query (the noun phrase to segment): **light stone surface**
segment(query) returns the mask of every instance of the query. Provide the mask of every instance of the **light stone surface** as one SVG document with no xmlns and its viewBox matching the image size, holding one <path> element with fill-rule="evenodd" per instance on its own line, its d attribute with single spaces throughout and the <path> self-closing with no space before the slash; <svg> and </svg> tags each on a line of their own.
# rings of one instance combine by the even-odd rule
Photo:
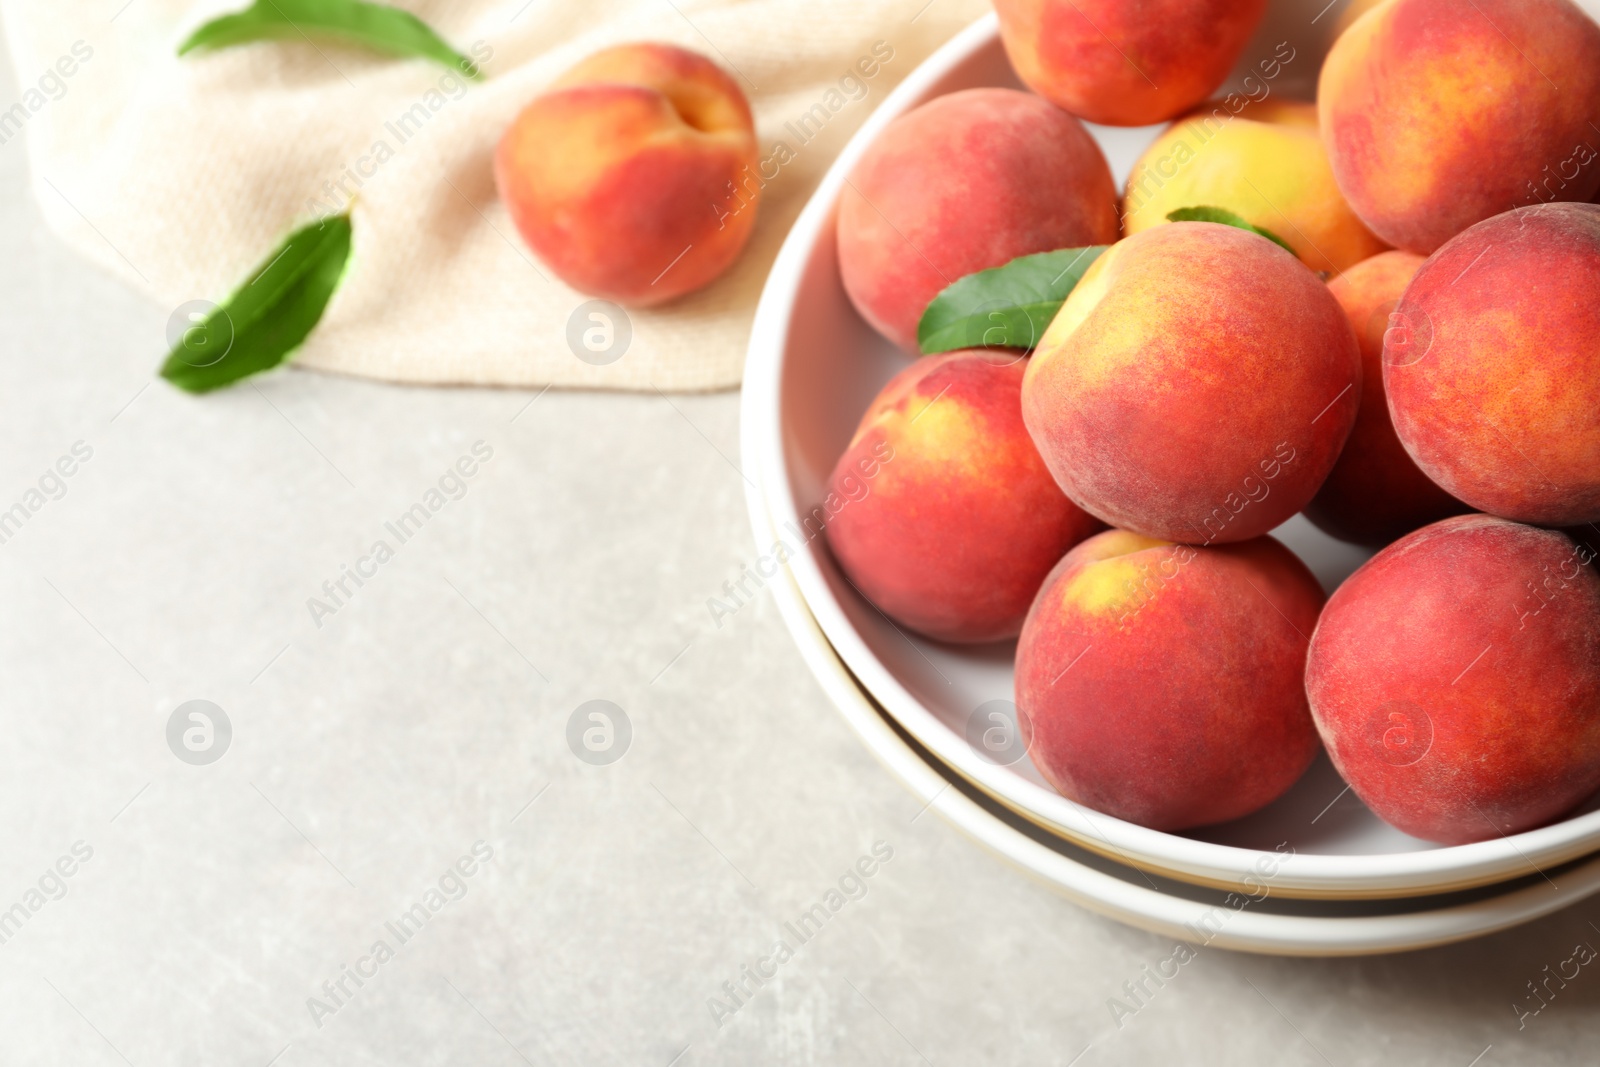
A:
<svg viewBox="0 0 1600 1067">
<path fill-rule="evenodd" d="M 1581 941 L 1600 945 L 1593 902 L 1471 944 L 1399 956 L 1339 961 L 1266 959 L 1206 949 L 1119 1027 L 1107 1001 L 1173 951 L 1172 942 L 1100 919 L 1062 900 L 931 817 L 875 764 L 807 675 L 767 593 L 716 627 L 705 603 L 754 556 L 737 469 L 737 397 L 529 393 L 395 388 L 292 371 L 198 400 L 151 381 L 170 309 L 149 306 L 66 254 L 40 226 L 20 139 L 0 148 L 0 323 L 0 510 L 9 507 L 79 440 L 94 454 L 0 551 L 0 910 L 12 906 L 76 845 L 92 854 L 0 949 L 0 1065 L 290 1067 L 346 1065 L 697 1064 L 1526 1064 L 1594 1063 L 1600 976 L 1587 967 L 1520 1029 L 1514 1006 Z M 718 1026 L 707 1003 L 880 840 L 894 855 L 752 1000 Z M 315 626 L 305 602 L 354 562 L 478 440 L 494 455 L 342 608 Z M 235 734 L 224 758 L 206 767 L 181 763 L 164 740 L 171 710 L 197 697 L 225 708 Z M 608 767 L 584 764 L 566 744 L 568 716 L 591 698 L 616 702 L 633 725 L 629 751 Z M 385 929 L 479 841 L 494 857 L 404 945 Z M 383 938 L 398 950 L 332 1014 L 314 1019 L 307 1002 Z"/>
</svg>

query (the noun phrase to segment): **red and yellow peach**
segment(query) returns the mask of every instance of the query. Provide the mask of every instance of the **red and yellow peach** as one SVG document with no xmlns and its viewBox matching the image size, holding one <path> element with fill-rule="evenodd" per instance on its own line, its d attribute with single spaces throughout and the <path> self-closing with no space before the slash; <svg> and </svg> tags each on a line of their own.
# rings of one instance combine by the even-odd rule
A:
<svg viewBox="0 0 1600 1067">
<path fill-rule="evenodd" d="M 1334 469 L 1305 510 L 1306 517 L 1330 536 L 1378 548 L 1419 527 L 1469 509 L 1428 478 L 1406 452 L 1394 430 L 1384 390 L 1382 349 L 1398 299 L 1424 259 L 1414 254 L 1394 250 L 1365 260 L 1329 283 L 1329 289 L 1342 306 L 1357 337 L 1363 362 L 1362 397 L 1355 424 Z"/>
<path fill-rule="evenodd" d="M 1469 226 L 1513 208 L 1541 201 L 1587 201 L 1600 184 L 1600 26 L 1569 0 L 1389 0 L 1363 15 L 1336 41 L 1321 72 L 1318 94 L 1322 130 L 1335 176 L 1351 206 L 1378 236 L 1398 247 L 1427 255 Z"/>
<path fill-rule="evenodd" d="M 1563 534 L 1480 514 L 1443 520 L 1404 537 L 1375 556 L 1340 587 L 1328 602 L 1311 642 L 1306 678 L 1312 713 L 1334 764 L 1364 803 L 1387 822 L 1418 838 L 1452 844 L 1495 838 L 1539 826 L 1563 815 L 1600 787 L 1600 577 L 1595 573 L 1594 552 Z"/>
<path fill-rule="evenodd" d="M 1600 205 L 1556 203 L 1518 209 L 1473 226 L 1440 249 L 1420 268 L 1400 299 L 1384 348 L 1385 386 L 1397 435 L 1422 471 L 1450 493 L 1480 511 L 1539 525 L 1569 525 L 1600 521 L 1600 298 Z"/>
<path fill-rule="evenodd" d="M 501 139 L 494 160 L 499 193 L 523 238 L 553 272 L 578 291 L 632 306 L 655 305 L 700 288 L 725 271 L 745 245 L 755 219 L 757 190 L 746 179 L 759 160 L 750 106 L 734 80 L 704 56 L 670 45 L 642 43 L 618 46 L 593 55 L 563 75 L 520 113 Z"/>
<path fill-rule="evenodd" d="M 1118 236 L 1116 190 L 1103 154 L 1080 122 L 1036 96 L 1008 89 L 973 89 L 942 96 L 902 116 L 885 129 L 857 164 L 842 194 L 837 225 L 840 270 L 846 292 L 863 317 L 878 331 L 908 351 L 917 353 L 917 326 L 926 307 L 943 288 L 968 274 L 1001 265 L 1018 256 L 1057 249 L 1108 243 Z"/>
<path fill-rule="evenodd" d="M 1130 172 L 1123 204 L 1125 232 L 1130 235 L 1167 222 L 1167 215 L 1175 209 L 1198 206 L 1223 207 L 1284 239 L 1307 266 L 1316 271 L 1339 272 L 1383 250 L 1385 245 L 1365 227 L 1340 194 L 1321 144 L 1314 104 L 1267 99 L 1234 115 L 1220 105 L 1208 105 L 1173 124 L 1151 145 Z"/>
<path fill-rule="evenodd" d="M 966 351 L 921 359 L 893 378 L 871 405 L 829 480 L 829 499 L 839 502 L 825 528 L 831 552 L 853 584 L 882 611 L 904 626 L 937 639 L 954 642 L 985 642 L 1015 636 L 1042 580 L 1066 550 L 1101 527 L 1058 490 L 1022 424 L 1019 398 L 1026 360 L 1016 352 Z"/>
<path fill-rule="evenodd" d="M 1177 545 L 1114 529 L 1087 540 L 1065 556 L 1044 583 L 1023 627 L 1016 662 L 1016 698 L 1020 728 L 1033 761 L 1047 781 L 1068 798 L 1124 820 L 1160 830 L 1178 830 L 1240 818 L 1277 799 L 1303 774 L 1319 749 L 1302 682 L 1307 645 L 1325 596 L 1315 578 L 1293 554 L 1270 537 L 1209 548 Z"/>
<path fill-rule="evenodd" d="M 1355 338 L 1339 304 L 1321 281 L 1281 247 L 1245 230 L 1211 223 L 1181 222 L 1140 232 L 1111 247 L 1091 266 L 1048 327 L 1032 360 L 1023 387 L 1023 417 L 1050 470 L 1072 501 L 1109 524 L 1151 537 L 1199 544 L 1239 541 L 1260 535 L 1302 509 L 1329 473 L 1353 424 L 1360 395 L 1361 363 Z"/>
<path fill-rule="evenodd" d="M 1266 0 L 1146 0 L 1138 5 L 1109 0 L 996 0 L 1002 39 L 1019 78 L 1049 101 L 1092 122 L 1133 127 L 1168 120 L 1206 98 L 1224 81 L 1264 13 Z"/>
</svg>

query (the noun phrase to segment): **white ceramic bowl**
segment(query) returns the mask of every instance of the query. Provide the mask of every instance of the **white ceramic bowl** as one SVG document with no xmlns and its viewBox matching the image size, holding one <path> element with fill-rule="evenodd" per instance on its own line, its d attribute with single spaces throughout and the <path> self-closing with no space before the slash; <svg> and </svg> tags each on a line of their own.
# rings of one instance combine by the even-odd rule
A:
<svg viewBox="0 0 1600 1067">
<path fill-rule="evenodd" d="M 801 519 L 823 496 L 827 477 L 872 397 L 909 359 L 870 329 L 851 307 L 838 278 L 833 223 L 838 191 L 865 148 L 894 117 L 937 95 L 974 86 L 1017 86 L 990 17 L 972 26 L 931 57 L 888 97 L 840 155 L 788 237 L 770 275 L 755 319 L 744 381 L 745 471 L 761 485 L 802 595 L 833 648 L 869 692 L 919 744 L 999 803 L 1088 850 L 1198 884 L 1239 889 L 1256 884 L 1263 864 L 1276 866 L 1275 893 L 1311 897 L 1396 897 L 1456 890 L 1528 875 L 1600 849 L 1600 813 L 1591 808 L 1558 824 L 1492 841 L 1443 848 L 1409 837 L 1381 822 L 1349 793 L 1324 756 L 1286 796 L 1248 819 L 1183 835 L 1155 831 L 1090 811 L 1051 790 L 1026 758 L 1009 766 L 998 766 L 965 739 L 969 717 L 986 701 L 1012 698 L 1012 644 L 958 648 L 907 634 L 860 597 L 835 567 L 821 539 L 806 540 Z M 1275 531 L 1331 589 L 1365 558 L 1365 553 L 1327 538 L 1298 516 Z M 1091 127 L 1120 179 L 1156 131 Z M 1293 848 L 1292 859 L 1276 864 L 1279 848 Z"/>
<path fill-rule="evenodd" d="M 1261 875 L 1244 894 L 1188 884 L 1180 880 L 1145 873 L 1074 846 L 1004 809 L 907 738 L 844 665 L 810 613 L 791 574 L 778 571 L 770 586 L 779 609 L 805 660 L 847 722 L 879 760 L 917 799 L 912 822 L 931 811 L 1000 857 L 1080 905 L 1117 921 L 1194 944 L 1274 955 L 1307 956 L 1363 955 L 1417 949 L 1485 935 L 1539 918 L 1600 892 L 1600 856 L 1549 870 L 1549 880 L 1535 873 L 1499 886 L 1443 895 L 1379 901 L 1282 899 L 1275 875 Z M 758 544 L 769 545 L 777 536 L 762 490 L 752 484 L 746 493 Z M 760 434 L 747 403 L 743 435 L 746 456 Z"/>
</svg>

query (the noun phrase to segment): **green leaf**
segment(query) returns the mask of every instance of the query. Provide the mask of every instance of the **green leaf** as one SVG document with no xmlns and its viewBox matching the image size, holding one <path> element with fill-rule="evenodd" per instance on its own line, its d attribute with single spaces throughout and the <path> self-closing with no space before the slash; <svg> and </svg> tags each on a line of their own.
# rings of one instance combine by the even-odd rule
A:
<svg viewBox="0 0 1600 1067">
<path fill-rule="evenodd" d="M 1279 245 L 1292 255 L 1296 254 L 1293 248 L 1285 240 L 1266 228 L 1254 225 L 1239 215 L 1227 209 L 1213 206 L 1199 206 L 1176 209 L 1167 214 L 1166 219 L 1173 222 L 1192 221 L 1212 222 L 1235 227 L 1257 234 Z"/>
<path fill-rule="evenodd" d="M 482 76 L 477 64 L 455 50 L 417 16 L 389 5 L 358 0 L 257 0 L 242 12 L 221 16 L 201 26 L 177 49 L 180 56 L 199 49 L 218 49 L 265 40 L 284 39 L 309 39 L 310 35 L 330 36 L 395 56 L 428 58 L 476 79 Z"/>
<path fill-rule="evenodd" d="M 319 320 L 343 276 L 350 255 L 352 229 L 349 215 L 336 215 L 294 232 L 226 302 L 195 318 L 176 343 L 161 368 L 160 375 L 188 392 L 203 393 L 280 365 L 302 343 Z"/>
<path fill-rule="evenodd" d="M 948 286 L 930 303 L 919 322 L 918 343 L 924 355 L 975 347 L 1006 347 L 1031 350 L 1086 270 L 1108 246 L 1089 246 L 1021 256 L 1002 266 L 967 275 Z"/>
</svg>

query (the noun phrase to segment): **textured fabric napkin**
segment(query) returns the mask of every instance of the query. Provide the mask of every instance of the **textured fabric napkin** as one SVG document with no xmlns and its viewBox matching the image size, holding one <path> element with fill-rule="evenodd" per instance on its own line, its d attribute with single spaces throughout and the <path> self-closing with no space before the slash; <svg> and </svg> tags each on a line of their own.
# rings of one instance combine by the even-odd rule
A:
<svg viewBox="0 0 1600 1067">
<path fill-rule="evenodd" d="M 295 362 L 328 371 L 406 382 L 697 390 L 738 384 L 753 307 L 782 238 L 831 159 L 881 98 L 937 46 L 987 10 L 987 0 L 403 0 L 461 52 L 478 58 L 487 78 L 475 83 L 429 61 L 395 59 L 327 41 L 282 41 L 176 58 L 176 46 L 204 20 L 248 5 L 243 0 L 67 0 L 0 0 L 21 94 L 8 111 L 0 100 L 0 144 L 26 138 L 36 194 L 50 226 L 74 249 L 171 307 L 224 297 L 298 225 L 351 204 L 355 249 L 346 279 Z M 490 162 L 498 137 L 517 112 L 568 66 L 605 45 L 646 39 L 671 42 L 703 53 L 733 72 L 753 102 L 767 181 L 755 234 L 735 267 L 710 287 L 664 308 L 630 313 L 632 337 L 620 358 L 602 367 L 578 358 L 568 340 L 569 322 L 586 299 L 555 280 L 525 247 L 496 195 Z M 150 338 L 153 367 L 163 354 L 164 338 Z"/>
</svg>

